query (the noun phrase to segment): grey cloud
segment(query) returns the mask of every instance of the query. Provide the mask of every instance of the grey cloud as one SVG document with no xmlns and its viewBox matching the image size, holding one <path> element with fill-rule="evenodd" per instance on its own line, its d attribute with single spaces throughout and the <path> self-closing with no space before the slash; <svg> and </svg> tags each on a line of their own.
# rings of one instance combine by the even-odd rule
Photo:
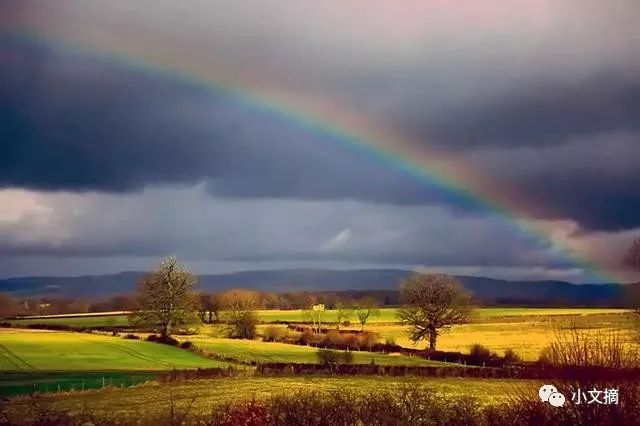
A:
<svg viewBox="0 0 640 426">
<path fill-rule="evenodd" d="M 401 172 L 368 158 L 360 151 L 350 150 L 346 142 L 324 131 L 307 127 L 282 114 L 263 110 L 226 93 L 121 68 L 95 58 L 68 54 L 36 44 L 4 46 L 5 53 L 17 57 L 2 68 L 0 96 L 3 119 L 0 123 L 0 134 L 5 142 L 0 160 L 0 185 L 49 190 L 76 190 L 131 191 L 152 183 L 188 184 L 205 180 L 211 193 L 232 197 L 282 197 L 312 199 L 332 199 L 349 198 L 406 204 L 429 202 L 456 202 L 455 196 L 412 180 Z"/>
<path fill-rule="evenodd" d="M 32 211 L 28 209 L 17 218 L 0 225 L 1 253 L 6 256 L 27 255 L 78 257 L 121 256 L 150 257 L 176 253 L 189 260 L 240 262 L 275 262 L 298 261 L 366 263 L 375 264 L 406 264 L 483 267 L 516 267 L 527 266 L 569 268 L 574 266 L 548 249 L 548 243 L 516 232 L 500 218 L 451 215 L 449 210 L 438 207 L 416 206 L 396 206 L 345 201 L 253 200 L 230 200 L 211 198 L 201 186 L 186 188 L 149 188 L 140 194 L 113 195 L 96 193 L 29 193 L 38 207 Z M 349 231 L 339 244 L 326 244 L 345 230 Z M 22 232 L 28 227 L 30 238 L 25 240 Z"/>
<path fill-rule="evenodd" d="M 448 149 L 491 176 L 503 179 L 541 208 L 539 215 L 575 219 L 586 229 L 629 229 L 640 223 L 636 173 L 632 167 L 617 167 L 616 151 L 631 160 L 636 152 L 632 138 L 623 146 L 603 136 L 602 143 L 588 142 L 601 135 L 636 134 L 640 120 L 640 58 L 637 48 L 638 2 L 623 1 L 611 6 L 596 1 L 532 2 L 516 6 L 509 2 L 460 7 L 420 5 L 409 11 L 382 3 L 363 16 L 357 3 L 346 2 L 339 11 L 322 1 L 282 8 L 283 2 L 271 1 L 249 8 L 231 2 L 153 3 L 60 1 L 53 7 L 24 2 L 5 2 L 4 25 L 9 19 L 75 39 L 80 33 L 89 45 L 126 46 L 127 55 L 152 51 L 162 61 L 183 62 L 196 69 L 228 72 L 273 90 L 320 100 L 327 97 L 381 124 Z M 212 196 L 320 200 L 356 200 L 405 205 L 439 204 L 469 212 L 478 207 L 343 148 L 340 142 L 278 116 L 251 108 L 224 92 L 214 92 L 93 57 L 8 40 L 4 41 L 0 88 L 1 185 L 53 190 L 127 192 L 152 184 L 189 185 L 203 180 Z"/>
<path fill-rule="evenodd" d="M 640 177 L 637 160 L 640 156 L 640 134 L 623 132 L 568 139 L 565 143 L 543 147 L 522 146 L 510 149 L 481 148 L 465 153 L 477 169 L 493 174 L 499 181 L 516 182 L 523 197 L 538 210 L 534 212 L 540 217 L 561 217 L 578 219 L 584 230 L 599 229 L 612 231 L 635 228 L 639 225 L 640 209 Z"/>
</svg>

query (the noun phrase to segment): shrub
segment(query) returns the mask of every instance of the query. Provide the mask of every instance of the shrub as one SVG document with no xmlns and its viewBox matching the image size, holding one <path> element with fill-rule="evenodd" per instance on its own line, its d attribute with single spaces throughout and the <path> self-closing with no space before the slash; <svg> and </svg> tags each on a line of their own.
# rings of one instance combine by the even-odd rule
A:
<svg viewBox="0 0 640 426">
<path fill-rule="evenodd" d="M 317 358 L 320 365 L 329 366 L 335 366 L 343 364 L 349 364 L 353 362 L 353 354 L 349 351 L 338 351 L 321 349 L 317 351 Z"/>
<path fill-rule="evenodd" d="M 306 329 L 300 334 L 299 339 L 299 343 L 303 345 L 309 345 L 316 344 L 319 340 L 319 339 L 315 333 L 309 329 Z"/>
<path fill-rule="evenodd" d="M 338 356 L 338 351 L 321 349 L 316 352 L 318 362 L 322 365 L 337 365 L 339 357 Z"/>
<path fill-rule="evenodd" d="M 180 348 L 185 349 L 190 349 L 194 347 L 194 344 L 190 341 L 185 341 L 181 343 L 180 344 Z"/>
<path fill-rule="evenodd" d="M 486 362 L 490 360 L 492 355 L 489 349 L 484 346 L 480 344 L 473 344 L 470 348 L 470 360 L 472 363 L 479 364 Z"/>
<path fill-rule="evenodd" d="M 124 339 L 133 340 L 140 340 L 140 338 L 139 336 L 134 334 L 128 333 L 123 337 Z"/>
<path fill-rule="evenodd" d="M 521 360 L 520 356 L 512 349 L 508 348 L 510 349 L 505 350 L 504 357 L 504 364 L 507 365 L 512 365 L 517 364 L 522 361 Z"/>
<path fill-rule="evenodd" d="M 346 320 L 342 321 L 341 325 L 344 327 L 349 327 L 351 326 L 351 322 L 349 320 Z"/>
<path fill-rule="evenodd" d="M 368 348 L 370 349 L 378 343 L 378 334 L 374 332 L 369 331 L 365 331 L 359 336 L 358 341 L 358 345 L 361 347 Z"/>
<path fill-rule="evenodd" d="M 156 335 L 150 335 L 147 337 L 147 341 L 159 343 L 168 345 L 173 346 L 179 346 L 180 342 L 176 339 L 170 336 Z"/>
<path fill-rule="evenodd" d="M 557 333 L 553 343 L 541 351 L 539 362 L 562 367 L 593 367 L 616 368 L 637 368 L 640 360 L 638 354 L 633 348 L 626 344 L 624 339 L 620 332 L 596 332 L 582 331 L 575 327 L 571 327 L 568 331 Z"/>
<path fill-rule="evenodd" d="M 258 322 L 255 312 L 251 311 L 243 311 L 236 313 L 229 320 L 229 324 L 230 328 L 229 333 L 229 337 L 243 339 L 254 339 L 256 336 L 256 326 Z"/>
<path fill-rule="evenodd" d="M 340 348 L 346 345 L 347 339 L 346 337 L 347 335 L 335 330 L 330 330 L 325 336 L 323 340 L 325 343 L 331 345 L 331 346 Z"/>
<path fill-rule="evenodd" d="M 270 325 L 265 328 L 263 335 L 263 340 L 266 342 L 274 342 L 281 341 L 285 334 L 286 334 L 286 330 L 274 325 Z"/>
<path fill-rule="evenodd" d="M 359 337 L 357 334 L 352 333 L 348 333 L 343 335 L 344 346 L 345 346 L 350 349 L 358 349 L 360 348 Z"/>
<path fill-rule="evenodd" d="M 515 397 L 505 404 L 482 405 L 475 398 L 441 394 L 422 385 L 402 386 L 392 390 L 377 390 L 366 392 L 342 389 L 327 392 L 316 389 L 278 394 L 261 399 L 243 399 L 202 410 L 191 410 L 192 406 L 178 406 L 172 396 L 168 398 L 166 410 L 148 411 L 142 419 L 133 410 L 112 412 L 99 411 L 91 412 L 91 407 L 80 410 L 61 409 L 54 405 L 46 405 L 36 397 L 19 404 L 19 409 L 4 410 L 0 412 L 0 421 L 4 424 L 60 425 L 107 424 L 172 424 L 204 424 L 213 426 L 232 425 L 258 426 L 295 425 L 315 426 L 331 424 L 343 425 L 457 425 L 482 426 L 547 425 L 559 426 L 572 425 L 639 425 L 640 415 L 640 383 L 628 382 L 620 386 L 620 394 L 625 400 L 618 405 L 586 404 L 576 404 L 560 409 L 540 402 L 537 392 L 514 393 Z M 566 395 L 568 390 L 558 387 L 559 391 Z"/>
</svg>

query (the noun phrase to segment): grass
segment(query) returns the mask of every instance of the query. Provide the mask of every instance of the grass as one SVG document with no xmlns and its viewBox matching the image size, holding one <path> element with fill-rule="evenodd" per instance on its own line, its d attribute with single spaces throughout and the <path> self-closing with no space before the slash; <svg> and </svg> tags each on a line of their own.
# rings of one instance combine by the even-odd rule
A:
<svg viewBox="0 0 640 426">
<path fill-rule="evenodd" d="M 276 342 L 266 342 L 255 340 L 235 340 L 220 338 L 211 338 L 201 336 L 189 339 L 199 347 L 209 352 L 215 353 L 242 361 L 265 363 L 270 362 L 295 363 L 317 363 L 317 348 Z M 369 364 L 372 360 L 379 365 L 394 365 L 421 366 L 434 365 L 447 366 L 451 364 L 430 361 L 417 357 L 412 357 L 401 355 L 392 355 L 362 351 L 353 351 L 354 357 L 353 364 Z"/>
<path fill-rule="evenodd" d="M 556 332 L 572 323 L 582 328 L 597 329 L 601 331 L 614 330 L 621 330 L 628 335 L 630 342 L 634 337 L 630 330 L 636 328 L 632 315 L 622 309 L 580 308 L 480 308 L 475 311 L 470 324 L 460 325 L 442 333 L 438 341 L 438 349 L 453 351 L 468 351 L 470 344 L 479 343 L 500 354 L 507 349 L 513 349 L 525 360 L 536 360 L 539 352 L 553 340 Z M 261 350 L 258 342 L 249 345 L 237 342 L 225 344 L 223 340 L 215 340 L 205 343 L 210 336 L 222 337 L 221 326 L 202 326 L 200 331 L 201 335 L 187 338 L 195 341 L 204 339 L 203 343 L 210 346 L 208 350 L 223 353 L 238 359 L 259 361 L 306 362 L 314 358 L 315 354 L 307 348 L 287 345 L 287 350 Z M 406 329 L 397 323 L 395 308 L 385 308 L 380 310 L 380 315 L 373 318 L 366 328 L 379 333 L 382 341 L 389 338 L 406 347 L 414 347 L 407 337 Z M 11 321 L 20 324 L 37 323 L 65 324 L 77 326 L 124 325 L 128 324 L 126 315 L 111 315 L 107 316 L 75 317 L 70 318 L 56 317 Z M 262 310 L 257 313 L 262 322 L 289 321 L 304 321 L 304 313 L 300 310 Z M 335 311 L 326 311 L 325 322 L 335 319 Z M 372 357 L 359 355 L 356 360 L 366 359 L 369 363 Z M 383 358 L 379 363 L 390 362 L 387 357 Z M 397 362 L 413 362 L 402 358 Z M 423 348 L 427 344 L 421 343 L 416 347 Z M 0 356 L 0 369 L 3 362 Z M 359 328 L 353 324 L 351 328 Z"/>
<path fill-rule="evenodd" d="M 525 360 L 537 360 L 541 350 L 553 342 L 559 334 L 565 333 L 567 328 L 574 326 L 595 333 L 620 331 L 628 344 L 637 345 L 635 326 L 635 320 L 631 314 L 601 313 L 583 314 L 577 317 L 570 314 L 533 317 L 529 316 L 521 316 L 522 321 L 504 321 L 504 317 L 497 317 L 491 322 L 473 322 L 469 324 L 458 325 L 442 332 L 438 339 L 437 347 L 441 350 L 467 352 L 472 344 L 479 343 L 502 355 L 506 349 L 513 349 Z M 403 346 L 425 348 L 427 343 L 422 342 L 416 346 L 408 339 L 406 328 L 400 325 L 373 324 L 369 329 L 378 332 L 383 340 L 388 338 Z"/>
<path fill-rule="evenodd" d="M 256 377 L 226 378 L 157 384 L 151 383 L 128 389 L 109 389 L 61 395 L 50 394 L 43 397 L 42 401 L 50 403 L 55 408 L 74 411 L 80 411 L 86 408 L 92 412 L 108 412 L 123 418 L 140 415 L 139 409 L 143 406 L 145 411 L 160 413 L 169 411 L 169 400 L 173 400 L 178 410 L 184 410 L 192 403 L 191 413 L 208 414 L 213 406 L 226 402 L 253 398 L 263 398 L 274 394 L 291 393 L 299 390 L 324 391 L 346 391 L 365 392 L 377 390 L 393 390 L 401 386 L 426 385 L 443 394 L 473 397 L 486 404 L 506 401 L 514 392 L 535 389 L 541 385 L 538 381 L 514 380 L 451 378 L 374 377 L 366 376 L 335 377 L 317 376 L 305 376 L 293 377 L 284 377 Z M 15 410 L 24 410 L 29 401 L 23 398 L 13 400 L 9 408 Z"/>
<path fill-rule="evenodd" d="M 59 316 L 42 317 L 16 320 L 9 320 L 10 323 L 14 325 L 26 326 L 32 324 L 45 324 L 66 325 L 76 327 L 104 327 L 127 326 L 129 325 L 128 315 L 124 314 L 120 314 L 118 315 L 103 315 L 81 316 L 75 316 L 71 317 Z"/>
<path fill-rule="evenodd" d="M 475 311 L 473 321 L 481 322 L 498 318 L 556 316 L 577 316 L 603 314 L 618 314 L 626 312 L 628 310 L 620 309 L 580 308 L 480 308 Z M 305 321 L 305 315 L 303 310 L 260 310 L 258 314 L 259 319 L 264 322 L 300 322 Z M 397 323 L 397 308 L 382 308 L 377 316 L 370 318 L 369 323 Z M 327 310 L 324 314 L 323 320 L 329 322 L 336 322 L 336 310 Z M 351 318 L 351 322 L 355 324 L 355 318 Z"/>
<path fill-rule="evenodd" d="M 105 370 L 165 370 L 177 368 L 220 367 L 228 364 L 203 358 L 188 351 L 165 345 L 137 340 L 128 340 L 116 337 L 84 333 L 4 330 L 0 330 L 0 371 L 72 371 Z"/>
<path fill-rule="evenodd" d="M 621 309 L 578 308 L 479 308 L 475 312 L 472 322 L 481 322 L 494 321 L 501 318 L 518 321 L 528 316 L 533 319 L 543 317 L 582 316 L 609 314 L 620 314 L 628 311 Z M 59 324 L 80 327 L 119 326 L 129 326 L 128 315 L 97 315 L 62 316 L 55 316 L 10 320 L 12 324 L 18 325 L 39 324 Z M 305 322 L 306 318 L 303 310 L 257 310 L 259 320 L 266 323 L 273 322 Z M 370 317 L 369 324 L 384 323 L 397 323 L 397 308 L 381 308 L 378 316 Z M 336 311 L 327 309 L 322 320 L 329 322 L 336 322 Z M 351 322 L 355 325 L 356 318 L 352 317 Z"/>
<path fill-rule="evenodd" d="M 100 389 L 108 386 L 119 387 L 126 387 L 146 382 L 155 379 L 155 373 L 138 371 L 134 372 L 120 371 L 111 371 L 95 372 L 82 371 L 78 372 L 0 372 L 0 396 L 27 395 L 33 393 L 60 392 L 67 392 L 78 390 Z"/>
</svg>

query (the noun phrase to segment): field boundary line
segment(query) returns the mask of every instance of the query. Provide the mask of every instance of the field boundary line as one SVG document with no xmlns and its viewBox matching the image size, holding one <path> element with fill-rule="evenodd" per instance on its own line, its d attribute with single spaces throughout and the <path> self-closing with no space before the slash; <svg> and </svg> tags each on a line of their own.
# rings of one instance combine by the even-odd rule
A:
<svg viewBox="0 0 640 426">
<path fill-rule="evenodd" d="M 17 369 L 22 369 L 19 365 L 12 361 L 11 362 L 12 357 L 13 359 L 18 361 L 18 363 L 21 363 L 27 367 L 26 369 L 34 370 L 38 370 L 38 369 L 17 355 L 4 345 L 0 343 L 0 349 L 4 352 L 3 354 L 5 358 L 15 365 Z"/>
<path fill-rule="evenodd" d="M 146 355 L 135 349 L 119 344 L 112 342 L 102 342 L 108 345 L 118 348 L 132 356 L 142 360 L 166 367 L 178 367 L 189 368 L 191 366 L 179 363 L 174 363 L 158 360 Z M 182 350 L 177 348 L 175 349 Z"/>
</svg>

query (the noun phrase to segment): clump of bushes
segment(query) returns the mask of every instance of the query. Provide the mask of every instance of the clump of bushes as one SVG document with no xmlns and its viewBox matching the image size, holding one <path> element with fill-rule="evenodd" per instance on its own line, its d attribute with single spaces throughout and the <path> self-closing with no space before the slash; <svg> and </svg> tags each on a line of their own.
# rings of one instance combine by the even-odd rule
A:
<svg viewBox="0 0 640 426">
<path fill-rule="evenodd" d="M 491 353 L 491 351 L 486 347 L 480 344 L 474 344 L 470 347 L 469 360 L 474 364 L 479 365 L 490 361 L 492 357 L 497 355 Z"/>
<path fill-rule="evenodd" d="M 627 344 L 620 332 L 599 332 L 595 333 L 572 327 L 568 331 L 558 332 L 553 343 L 540 352 L 538 363 L 560 367 L 592 367 L 622 369 L 627 368 L 640 368 L 640 354 Z"/>
<path fill-rule="evenodd" d="M 148 336 L 146 340 L 152 342 L 164 344 L 172 346 L 179 346 L 180 342 L 176 339 L 170 336 L 158 335 L 152 334 Z"/>
<path fill-rule="evenodd" d="M 194 345 L 191 341 L 185 341 L 181 343 L 180 344 L 180 348 L 185 349 L 191 349 L 195 346 Z"/>
<path fill-rule="evenodd" d="M 298 343 L 302 345 L 317 345 L 321 342 L 322 338 L 322 337 L 318 335 L 314 332 L 308 328 L 303 331 L 300 334 Z"/>
<path fill-rule="evenodd" d="M 370 350 L 378 343 L 379 337 L 378 333 L 373 332 L 369 331 L 365 331 L 358 336 L 358 346 L 361 348 L 365 348 Z"/>
<path fill-rule="evenodd" d="M 353 362 L 353 354 L 349 351 L 337 351 L 333 350 L 319 349 L 316 354 L 318 361 L 321 365 L 330 366 L 335 366 L 343 364 L 349 364 Z"/>
<path fill-rule="evenodd" d="M 258 319 L 254 311 L 241 311 L 239 312 L 234 312 L 228 320 L 229 330 L 229 337 L 239 339 L 248 339 L 253 340 L 256 336 L 256 326 L 258 322 Z"/>
<path fill-rule="evenodd" d="M 269 325 L 264 329 L 263 336 L 263 341 L 268 342 L 281 342 L 286 334 L 287 330 L 277 326 L 273 325 Z"/>
<path fill-rule="evenodd" d="M 132 409 L 128 412 L 121 410 L 92 412 L 90 408 L 70 411 L 42 404 L 43 400 L 35 398 L 15 410 L 4 410 L 1 414 L 2 424 L 31 425 L 135 424 L 140 425 L 179 424 L 205 424 L 213 426 L 249 425 L 254 426 L 298 425 L 317 426 L 329 424 L 344 425 L 458 425 L 481 426 L 546 425 L 556 426 L 573 425 L 631 425 L 639 423 L 640 403 L 640 383 L 629 382 L 619 391 L 625 402 L 618 405 L 583 404 L 561 409 L 540 402 L 537 392 L 525 392 L 504 404 L 483 405 L 473 397 L 445 395 L 436 392 L 424 386 L 402 386 L 393 390 L 380 390 L 362 392 L 339 389 L 332 391 L 301 391 L 275 395 L 262 399 L 235 400 L 208 410 L 192 410 L 190 406 L 177 406 L 173 398 L 167 401 L 168 409 L 149 412 L 140 418 Z M 560 392 L 567 394 L 568 390 L 559 387 Z"/>
<path fill-rule="evenodd" d="M 140 340 L 140 338 L 139 336 L 134 334 L 128 333 L 123 337 L 124 339 L 133 340 Z"/>
<path fill-rule="evenodd" d="M 506 350 L 505 351 L 503 359 L 504 365 L 513 365 L 517 364 L 521 362 L 521 358 L 520 357 L 513 349 L 510 348 Z"/>
</svg>

